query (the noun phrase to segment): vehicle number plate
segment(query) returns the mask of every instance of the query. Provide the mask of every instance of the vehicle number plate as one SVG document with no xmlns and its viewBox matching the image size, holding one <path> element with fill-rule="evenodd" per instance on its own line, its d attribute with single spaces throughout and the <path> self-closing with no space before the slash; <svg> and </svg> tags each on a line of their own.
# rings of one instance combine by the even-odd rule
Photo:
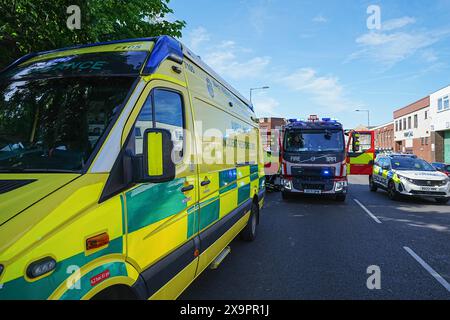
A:
<svg viewBox="0 0 450 320">
<path fill-rule="evenodd" d="M 321 194 L 322 192 L 321 190 L 305 189 L 304 192 L 306 194 Z"/>
<path fill-rule="evenodd" d="M 422 187 L 421 190 L 424 191 L 437 191 L 437 188 L 427 187 Z"/>
</svg>

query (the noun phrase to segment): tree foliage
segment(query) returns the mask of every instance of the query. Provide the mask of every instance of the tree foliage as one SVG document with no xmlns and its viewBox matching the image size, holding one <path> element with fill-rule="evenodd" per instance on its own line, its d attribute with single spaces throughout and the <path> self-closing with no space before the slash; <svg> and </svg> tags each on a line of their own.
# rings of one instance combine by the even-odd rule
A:
<svg viewBox="0 0 450 320">
<path fill-rule="evenodd" d="M 80 44 L 92 43 L 100 41 L 116 40 L 129 38 L 148 37 L 165 34 L 180 37 L 185 22 L 180 20 L 170 21 L 166 20 L 167 15 L 173 13 L 168 4 L 170 0 L 0 0 L 0 70 L 19 57 L 31 52 L 43 51 Z M 67 12 L 67 8 L 72 5 L 78 5 L 81 10 L 81 29 L 70 30 L 67 26 L 67 19 L 71 16 Z"/>
</svg>

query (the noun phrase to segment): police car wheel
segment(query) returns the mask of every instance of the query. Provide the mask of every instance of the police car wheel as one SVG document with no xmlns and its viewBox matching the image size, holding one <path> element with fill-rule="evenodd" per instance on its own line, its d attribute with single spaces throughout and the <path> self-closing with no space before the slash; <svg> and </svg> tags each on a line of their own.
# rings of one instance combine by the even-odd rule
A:
<svg viewBox="0 0 450 320">
<path fill-rule="evenodd" d="M 393 181 L 390 181 L 388 185 L 388 190 L 387 190 L 389 198 L 392 200 L 397 200 L 398 198 L 398 193 L 395 187 L 395 185 Z"/>
<path fill-rule="evenodd" d="M 259 206 L 257 203 L 253 202 L 249 219 L 245 228 L 241 231 L 240 238 L 245 241 L 250 242 L 256 239 L 256 229 L 258 222 L 259 210 Z"/>
<path fill-rule="evenodd" d="M 339 194 L 335 196 L 335 201 L 341 202 L 345 202 L 346 198 L 346 194 Z"/>
<path fill-rule="evenodd" d="M 450 198 L 437 198 L 435 199 L 437 203 L 442 204 L 447 204 L 450 200 Z"/>
<path fill-rule="evenodd" d="M 371 192 L 376 192 L 378 188 L 375 183 L 372 176 L 370 176 L 369 179 L 369 187 Z"/>
</svg>

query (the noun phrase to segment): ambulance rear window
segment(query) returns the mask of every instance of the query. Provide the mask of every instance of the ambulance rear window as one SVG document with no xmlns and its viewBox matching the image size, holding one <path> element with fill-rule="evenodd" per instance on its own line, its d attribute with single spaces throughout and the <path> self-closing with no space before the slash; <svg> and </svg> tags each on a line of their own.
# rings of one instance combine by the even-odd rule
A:
<svg viewBox="0 0 450 320">
<path fill-rule="evenodd" d="M 128 52 L 111 52 L 89 53 L 77 55 L 72 55 L 28 63 L 26 63 L 7 71 L 1 75 L 0 81 L 14 81 L 28 79 L 36 79 L 60 77 L 81 76 L 111 76 L 116 75 L 125 76 L 138 76 L 146 60 L 149 53 L 144 51 L 130 51 Z"/>
</svg>

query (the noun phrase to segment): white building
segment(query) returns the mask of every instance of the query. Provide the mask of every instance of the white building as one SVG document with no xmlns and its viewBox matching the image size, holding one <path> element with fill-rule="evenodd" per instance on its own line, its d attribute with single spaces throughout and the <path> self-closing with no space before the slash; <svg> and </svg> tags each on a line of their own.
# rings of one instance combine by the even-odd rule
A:
<svg viewBox="0 0 450 320">
<path fill-rule="evenodd" d="M 435 157 L 435 161 L 450 163 L 450 92 L 450 85 L 433 93 L 430 97 L 430 107 L 431 129 L 434 137 L 433 146 Z"/>
</svg>

